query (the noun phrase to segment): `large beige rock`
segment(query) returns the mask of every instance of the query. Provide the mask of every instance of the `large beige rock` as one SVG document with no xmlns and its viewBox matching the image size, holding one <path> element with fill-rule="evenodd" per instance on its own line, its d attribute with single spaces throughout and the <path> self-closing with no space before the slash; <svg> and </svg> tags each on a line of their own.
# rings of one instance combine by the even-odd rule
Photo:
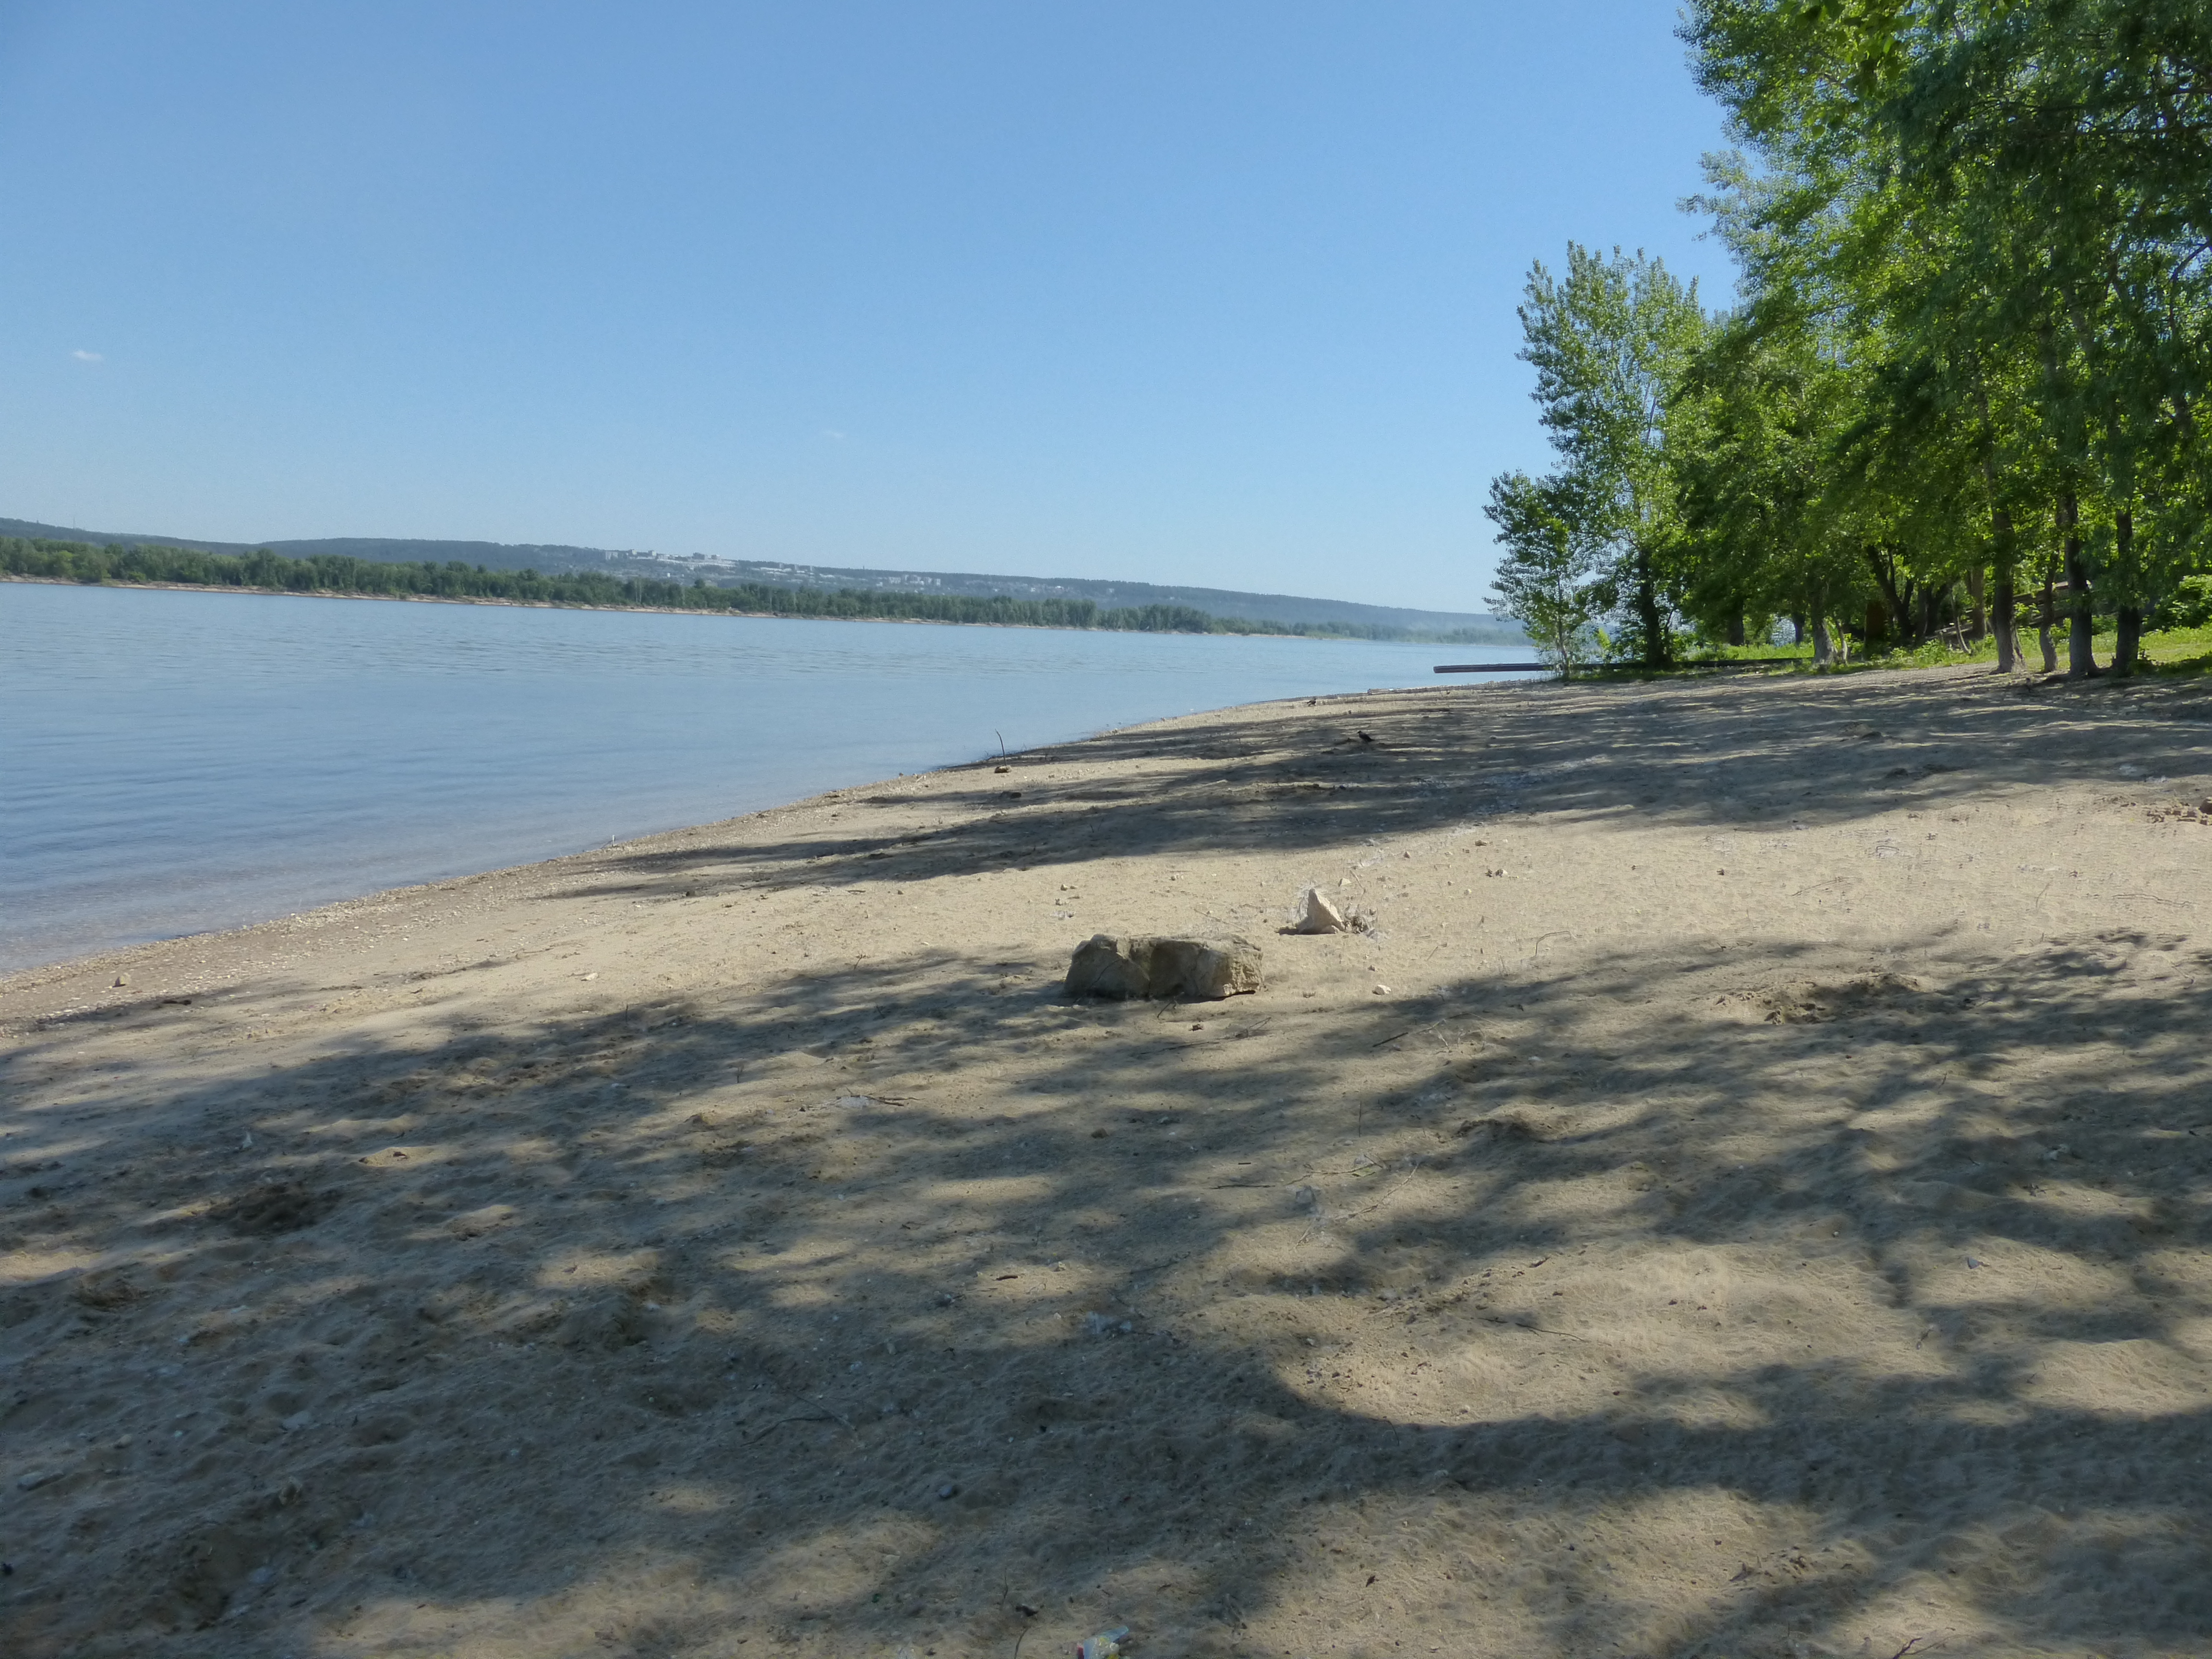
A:
<svg viewBox="0 0 2212 1659">
<path fill-rule="evenodd" d="M 1209 1000 L 1257 991 L 1261 981 L 1261 953 L 1258 945 L 1241 938 L 1201 939 L 1140 936 L 1121 939 L 1100 933 L 1076 950 L 1066 981 L 1070 996 L 1097 996 L 1124 1000 L 1142 998 Z"/>
</svg>

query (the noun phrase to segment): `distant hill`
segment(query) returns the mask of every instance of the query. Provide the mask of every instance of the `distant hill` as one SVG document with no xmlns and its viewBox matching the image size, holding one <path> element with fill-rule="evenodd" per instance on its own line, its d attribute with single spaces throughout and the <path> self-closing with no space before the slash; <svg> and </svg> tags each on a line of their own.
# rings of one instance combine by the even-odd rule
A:
<svg viewBox="0 0 2212 1659">
<path fill-rule="evenodd" d="M 163 545 L 234 555 L 263 548 L 300 559 L 329 554 L 380 562 L 465 563 L 491 569 L 581 572 L 725 586 L 744 584 L 955 597 L 1091 600 L 1103 608 L 1185 606 L 1233 620 L 1399 630 L 1415 635 L 1449 635 L 1471 642 L 1522 643 L 1525 637 L 1516 623 L 1487 614 L 1443 612 L 1285 595 L 1069 577 L 1047 578 L 949 572 L 913 572 L 662 555 L 651 550 L 598 549 L 558 544 L 503 544 L 486 542 L 349 538 L 228 544 L 164 534 L 97 532 L 0 518 L 0 535 L 116 545 Z"/>
<path fill-rule="evenodd" d="M 463 562 L 493 568 L 582 569 L 605 570 L 611 562 L 633 559 L 672 568 L 690 569 L 643 553 L 562 545 L 535 546 L 461 541 L 354 538 L 235 543 L 154 533 L 97 532 L 0 518 L 0 535 L 115 545 L 161 545 L 235 555 L 264 548 L 297 557 L 331 553 L 382 562 Z"/>
</svg>

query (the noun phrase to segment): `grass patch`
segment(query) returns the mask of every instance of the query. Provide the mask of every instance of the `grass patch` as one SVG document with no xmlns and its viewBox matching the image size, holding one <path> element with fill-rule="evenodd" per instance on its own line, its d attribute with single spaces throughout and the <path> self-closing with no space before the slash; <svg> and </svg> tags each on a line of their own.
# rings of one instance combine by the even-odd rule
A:
<svg viewBox="0 0 2212 1659">
<path fill-rule="evenodd" d="M 1763 672 L 1775 673 L 1828 672 L 1842 673 L 1996 664 L 1998 642 L 1993 634 L 1962 649 L 1936 639 L 1913 647 L 1882 649 L 1815 671 L 1812 645 L 1786 646 L 1702 647 L 1667 670 L 1651 670 L 1630 661 L 1589 665 L 1577 670 L 1576 678 L 1653 678 L 1723 666 L 1733 662 L 1766 659 Z M 2140 663 L 2144 670 L 2166 678 L 2195 678 L 2212 673 L 2212 626 L 2146 633 L 2140 643 Z M 2039 651 L 2032 629 L 2021 633 L 2018 664 L 2026 672 L 2039 672 Z M 2098 635 L 2100 661 L 2108 665 L 2112 656 L 2109 627 Z M 2052 640 L 2063 667 L 2069 631 L 2063 626 L 2053 630 Z"/>
<path fill-rule="evenodd" d="M 2165 678 L 2197 678 L 2212 672 L 2212 626 L 2171 629 L 2148 635 L 2142 639 L 2142 654 L 2157 673 Z"/>
</svg>

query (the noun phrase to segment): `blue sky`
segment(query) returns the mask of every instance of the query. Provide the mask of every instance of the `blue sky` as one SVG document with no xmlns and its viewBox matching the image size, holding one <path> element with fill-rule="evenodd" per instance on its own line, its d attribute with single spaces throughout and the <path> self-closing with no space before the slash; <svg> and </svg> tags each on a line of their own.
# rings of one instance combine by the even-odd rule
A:
<svg viewBox="0 0 2212 1659">
<path fill-rule="evenodd" d="M 0 515 L 235 540 L 362 534 L 559 542 L 840 563 L 1116 577 L 1487 610 L 1486 480 L 1499 469 L 1545 464 L 1513 309 L 1532 258 L 1558 261 L 1568 240 L 1649 248 L 1725 300 L 1726 258 L 1675 206 L 1722 138 L 1718 113 L 1692 90 L 1668 4 L 1182 3 L 474 3 L 4 1 L 0 35 Z"/>
</svg>

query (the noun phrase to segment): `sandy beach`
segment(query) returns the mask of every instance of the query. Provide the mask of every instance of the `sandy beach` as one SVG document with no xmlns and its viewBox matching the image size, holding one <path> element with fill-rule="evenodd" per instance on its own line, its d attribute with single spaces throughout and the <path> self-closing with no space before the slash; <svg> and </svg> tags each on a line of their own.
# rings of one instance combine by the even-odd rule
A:
<svg viewBox="0 0 2212 1659">
<path fill-rule="evenodd" d="M 730 822 L 0 980 L 0 1654 L 33 1656 L 1042 1656 L 1121 1625 L 1131 1656 L 2153 1655 L 2212 1652 L 2212 690 L 2178 684 L 2012 684 L 1981 671 L 1642 685 L 1462 687 L 1255 705 L 826 796 Z M 1264 949 L 1265 988 L 1218 1004 L 1071 1003 L 1060 986 L 1072 949 L 1097 933 L 1242 934 Z M 1358 933 L 1283 934 L 1309 884 L 1361 915 Z"/>
</svg>

